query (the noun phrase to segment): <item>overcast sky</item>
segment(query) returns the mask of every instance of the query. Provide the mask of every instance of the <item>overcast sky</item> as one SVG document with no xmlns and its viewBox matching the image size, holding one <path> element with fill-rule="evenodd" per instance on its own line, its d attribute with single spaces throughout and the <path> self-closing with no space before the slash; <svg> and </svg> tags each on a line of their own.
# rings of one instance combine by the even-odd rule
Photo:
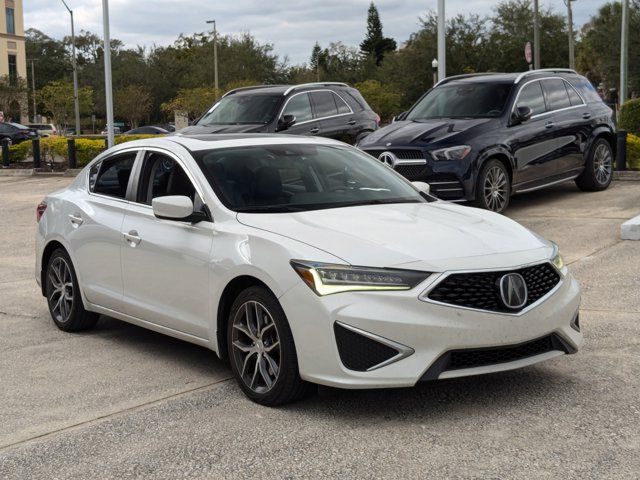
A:
<svg viewBox="0 0 640 480">
<path fill-rule="evenodd" d="M 370 0 L 323 0 L 312 2 L 295 0 L 109 0 L 111 36 L 122 40 L 127 46 L 146 45 L 165 45 L 173 43 L 180 33 L 188 35 L 209 29 L 204 20 L 216 18 L 219 31 L 223 34 L 252 33 L 261 43 L 272 42 L 279 57 L 288 56 L 291 63 L 297 64 L 307 62 L 313 45 L 317 41 L 324 47 L 333 42 L 341 41 L 348 45 L 357 46 L 365 35 L 367 10 Z M 418 29 L 418 17 L 436 8 L 437 0 L 377 0 L 376 4 L 380 12 L 385 35 L 395 38 L 400 45 L 410 34 Z M 69 16 L 60 0 L 24 0 L 25 28 L 36 28 L 55 38 L 60 38 L 70 33 Z M 74 11 L 76 31 L 87 30 L 102 36 L 102 0 L 66 0 Z M 490 14 L 498 0 L 447 0 L 447 16 L 464 13 Z M 573 3 L 576 29 L 588 20 L 605 0 L 580 0 Z M 541 7 L 552 7 L 561 13 L 567 10 L 562 0 L 540 0 Z"/>
</svg>

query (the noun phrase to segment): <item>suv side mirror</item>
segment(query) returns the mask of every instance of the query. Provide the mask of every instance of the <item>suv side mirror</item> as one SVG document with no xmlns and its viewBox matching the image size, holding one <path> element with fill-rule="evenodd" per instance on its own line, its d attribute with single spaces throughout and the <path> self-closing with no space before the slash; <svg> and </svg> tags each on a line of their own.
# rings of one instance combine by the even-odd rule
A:
<svg viewBox="0 0 640 480">
<path fill-rule="evenodd" d="M 397 115 L 392 118 L 392 123 L 396 122 L 397 121 L 402 121 L 406 117 L 407 111 L 404 111 Z"/>
<path fill-rule="evenodd" d="M 532 114 L 532 109 L 527 106 L 520 106 L 522 107 L 517 107 L 513 115 L 514 124 L 519 124 L 527 121 L 531 118 Z"/>
<path fill-rule="evenodd" d="M 278 122 L 278 131 L 283 130 L 285 130 L 295 124 L 296 120 L 296 116 L 288 114 L 281 117 Z"/>
</svg>

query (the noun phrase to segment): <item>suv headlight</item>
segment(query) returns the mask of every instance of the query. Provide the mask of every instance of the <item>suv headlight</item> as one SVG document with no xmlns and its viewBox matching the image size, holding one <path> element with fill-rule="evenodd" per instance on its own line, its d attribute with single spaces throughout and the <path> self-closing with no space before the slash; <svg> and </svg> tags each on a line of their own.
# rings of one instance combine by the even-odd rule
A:
<svg viewBox="0 0 640 480">
<path fill-rule="evenodd" d="M 430 153 L 433 159 L 437 161 L 450 160 L 461 160 L 465 158 L 471 151 L 471 147 L 467 145 L 460 145 L 462 146 L 449 147 L 431 151 Z"/>
<path fill-rule="evenodd" d="M 356 267 L 345 265 L 330 264 L 292 260 L 291 265 L 302 279 L 317 295 L 322 296 L 341 292 L 356 291 L 410 290 L 424 280 L 432 273 L 416 271 L 380 268 Z"/>
</svg>

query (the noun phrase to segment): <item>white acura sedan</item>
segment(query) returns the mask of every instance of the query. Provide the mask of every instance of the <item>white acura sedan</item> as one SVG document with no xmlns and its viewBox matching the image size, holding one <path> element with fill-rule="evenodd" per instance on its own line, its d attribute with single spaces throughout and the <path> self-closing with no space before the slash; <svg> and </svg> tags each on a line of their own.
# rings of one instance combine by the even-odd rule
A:
<svg viewBox="0 0 640 480">
<path fill-rule="evenodd" d="M 387 166 L 351 146 L 325 139 L 260 135 L 227 135 L 149 139 L 126 143 L 102 153 L 81 172 L 69 188 L 47 196 L 37 207 L 36 275 L 56 326 L 68 332 L 93 327 L 100 313 L 213 349 L 230 364 L 241 389 L 255 402 L 275 406 L 303 396 L 313 383 L 348 388 L 404 387 L 425 381 L 513 369 L 577 351 L 583 343 L 579 322 L 580 287 L 563 264 L 556 246 L 507 218 L 494 213 L 439 201 L 428 194 L 427 184 L 411 184 Z"/>
</svg>

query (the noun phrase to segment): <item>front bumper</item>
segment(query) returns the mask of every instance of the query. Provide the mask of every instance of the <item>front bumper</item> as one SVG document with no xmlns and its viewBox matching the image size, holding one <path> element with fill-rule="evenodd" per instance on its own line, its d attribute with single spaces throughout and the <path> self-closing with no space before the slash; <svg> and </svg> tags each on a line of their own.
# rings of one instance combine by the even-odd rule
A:
<svg viewBox="0 0 640 480">
<path fill-rule="evenodd" d="M 433 275 L 419 286 L 409 291 L 397 292 L 363 292 L 343 293 L 318 297 L 302 282 L 283 295 L 280 301 L 289 321 L 295 342 L 301 378 L 315 383 L 342 388 L 375 388 L 412 386 L 422 379 L 432 366 L 449 351 L 517 345 L 554 334 L 566 347 L 565 352 L 557 350 L 509 362 L 438 373 L 434 378 L 446 378 L 499 371 L 525 366 L 560 355 L 578 350 L 583 344 L 583 335 L 571 326 L 577 314 L 580 301 L 580 289 L 574 278 L 567 273 L 555 291 L 522 315 L 510 315 L 457 308 L 423 301 L 418 298 L 431 284 L 438 275 Z M 345 367 L 338 351 L 334 329 L 336 322 L 373 334 L 411 349 L 413 353 L 387 365 L 367 371 L 356 371 Z"/>
</svg>

